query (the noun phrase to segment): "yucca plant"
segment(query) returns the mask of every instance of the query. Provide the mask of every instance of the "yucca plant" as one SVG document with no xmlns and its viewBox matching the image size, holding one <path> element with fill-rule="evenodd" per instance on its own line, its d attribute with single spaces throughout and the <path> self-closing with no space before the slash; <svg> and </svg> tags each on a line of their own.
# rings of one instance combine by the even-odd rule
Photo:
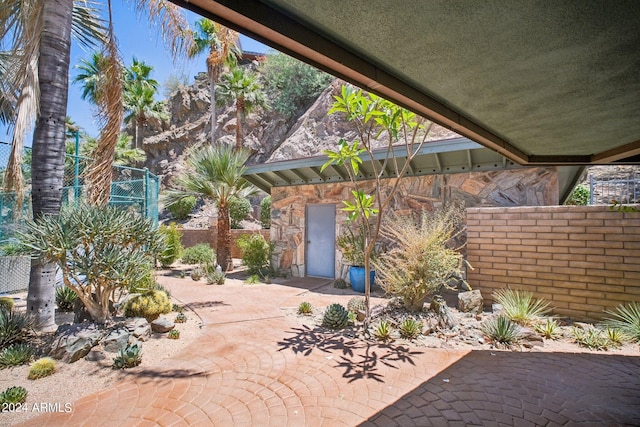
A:
<svg viewBox="0 0 640 427">
<path fill-rule="evenodd" d="M 71 289 L 65 286 L 56 288 L 55 298 L 59 311 L 66 312 L 73 311 L 74 303 L 77 298 L 77 294 Z"/>
<path fill-rule="evenodd" d="M 418 337 L 422 332 L 422 322 L 416 320 L 412 318 L 407 318 L 401 323 L 399 331 L 401 337 L 412 340 Z"/>
<path fill-rule="evenodd" d="M 392 328 L 390 322 L 387 320 L 381 320 L 374 328 L 373 333 L 375 337 L 379 340 L 384 341 L 391 339 Z"/>
<path fill-rule="evenodd" d="M 120 350 L 114 360 L 112 365 L 113 369 L 122 369 L 129 368 L 137 366 L 141 363 L 142 356 L 141 347 L 137 344 L 132 345 L 128 345 L 123 349 Z"/>
<path fill-rule="evenodd" d="M 27 344 L 12 344 L 12 345 L 4 349 L 0 353 L 0 369 L 22 365 L 30 362 L 34 354 L 33 348 Z"/>
<path fill-rule="evenodd" d="M 607 326 L 604 330 L 604 332 L 610 346 L 615 347 L 620 347 L 626 338 L 624 332 L 619 329 L 610 327 Z"/>
<path fill-rule="evenodd" d="M 486 321 L 481 325 L 482 332 L 492 341 L 497 344 L 501 344 L 506 346 L 510 346 L 519 342 L 520 338 L 520 333 L 519 326 L 514 322 L 510 320 L 507 316 L 501 315 Z"/>
<path fill-rule="evenodd" d="M 13 404 L 17 404 L 24 403 L 28 394 L 26 389 L 21 386 L 13 386 L 0 393 L 0 405 Z"/>
<path fill-rule="evenodd" d="M 551 339 L 555 340 L 560 337 L 560 329 L 559 331 L 560 326 L 558 322 L 554 319 L 550 318 L 546 318 L 544 322 L 540 324 L 536 324 L 534 327 L 535 331 L 539 333 L 543 337 L 547 339 Z"/>
<path fill-rule="evenodd" d="M 299 304 L 297 311 L 298 314 L 307 315 L 311 314 L 312 312 L 312 307 L 311 303 L 304 301 Z"/>
<path fill-rule="evenodd" d="M 23 312 L 12 310 L 8 310 L 4 307 L 0 307 L 0 348 L 4 348 L 12 344 L 25 342 L 33 333 L 34 322 L 33 317 Z"/>
<path fill-rule="evenodd" d="M 632 302 L 627 305 L 620 304 L 615 311 L 611 311 L 605 310 L 607 314 L 611 315 L 612 317 L 605 320 L 605 325 L 615 329 L 619 329 L 632 341 L 640 342 L 640 303 L 636 302 Z"/>
<path fill-rule="evenodd" d="M 503 289 L 494 291 L 493 296 L 498 303 L 502 305 L 504 315 L 514 322 L 523 325 L 530 325 L 550 311 L 548 302 L 542 299 L 534 299 L 531 292 L 508 289 Z"/>
</svg>

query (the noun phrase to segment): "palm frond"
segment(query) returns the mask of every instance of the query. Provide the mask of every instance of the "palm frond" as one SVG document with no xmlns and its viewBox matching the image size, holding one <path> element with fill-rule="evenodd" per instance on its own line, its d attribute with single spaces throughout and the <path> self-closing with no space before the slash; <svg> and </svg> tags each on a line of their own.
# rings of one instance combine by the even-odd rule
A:
<svg viewBox="0 0 640 427">
<path fill-rule="evenodd" d="M 74 0 L 72 23 L 72 36 L 78 41 L 81 46 L 92 49 L 106 42 L 107 22 L 100 17 L 100 10 L 98 7 L 99 3 L 95 1 L 85 0 Z"/>
<path fill-rule="evenodd" d="M 144 14 L 148 16 L 149 22 L 153 23 L 158 22 L 162 37 L 164 42 L 174 59 L 183 56 L 187 56 L 192 49 L 194 43 L 193 34 L 190 29 L 188 21 L 183 15 L 179 7 L 165 0 L 136 0 L 136 7 L 138 14 Z"/>
</svg>

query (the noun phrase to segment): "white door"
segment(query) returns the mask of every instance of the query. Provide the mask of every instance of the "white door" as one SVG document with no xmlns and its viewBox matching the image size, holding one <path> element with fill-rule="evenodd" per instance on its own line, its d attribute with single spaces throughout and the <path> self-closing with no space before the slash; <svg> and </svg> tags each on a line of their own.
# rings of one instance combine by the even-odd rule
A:
<svg viewBox="0 0 640 427">
<path fill-rule="evenodd" d="M 335 219 L 336 209 L 334 204 L 319 204 L 315 205 L 307 205 L 306 210 L 306 276 L 334 278 L 335 272 Z"/>
</svg>

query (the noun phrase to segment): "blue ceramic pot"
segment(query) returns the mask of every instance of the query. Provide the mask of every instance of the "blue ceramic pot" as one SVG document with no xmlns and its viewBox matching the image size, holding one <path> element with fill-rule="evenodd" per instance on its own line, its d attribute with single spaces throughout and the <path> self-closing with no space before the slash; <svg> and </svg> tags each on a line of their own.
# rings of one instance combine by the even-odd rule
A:
<svg viewBox="0 0 640 427">
<path fill-rule="evenodd" d="M 360 266 L 351 266 L 349 272 L 349 277 L 353 290 L 357 292 L 364 293 L 365 291 L 365 268 Z M 371 270 L 370 273 L 370 283 L 373 287 L 375 276 L 375 271 Z"/>
</svg>

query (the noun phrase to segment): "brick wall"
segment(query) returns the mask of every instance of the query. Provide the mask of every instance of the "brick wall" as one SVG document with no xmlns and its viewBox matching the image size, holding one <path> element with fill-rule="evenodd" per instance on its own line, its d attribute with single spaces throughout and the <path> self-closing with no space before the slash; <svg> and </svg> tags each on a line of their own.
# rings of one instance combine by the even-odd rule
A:
<svg viewBox="0 0 640 427">
<path fill-rule="evenodd" d="M 549 300 L 556 314 L 578 320 L 597 320 L 606 315 L 602 310 L 613 308 L 622 303 L 640 300 L 640 213 L 622 213 L 609 210 L 609 206 L 552 206 L 548 207 L 467 208 L 468 261 L 475 269 L 468 272 L 468 281 L 473 288 L 481 290 L 487 306 L 492 303 L 492 291 L 506 287 L 534 292 L 535 296 Z"/>
<path fill-rule="evenodd" d="M 203 243 L 207 244 L 215 250 L 217 243 L 217 227 L 213 227 L 206 229 L 180 229 L 182 234 L 181 243 L 184 247 L 190 247 L 200 243 Z M 248 234 L 261 233 L 268 241 L 270 237 L 270 230 L 255 230 L 233 229 L 231 231 L 231 254 L 233 258 L 241 258 L 241 253 L 236 243 L 240 236 Z"/>
</svg>

